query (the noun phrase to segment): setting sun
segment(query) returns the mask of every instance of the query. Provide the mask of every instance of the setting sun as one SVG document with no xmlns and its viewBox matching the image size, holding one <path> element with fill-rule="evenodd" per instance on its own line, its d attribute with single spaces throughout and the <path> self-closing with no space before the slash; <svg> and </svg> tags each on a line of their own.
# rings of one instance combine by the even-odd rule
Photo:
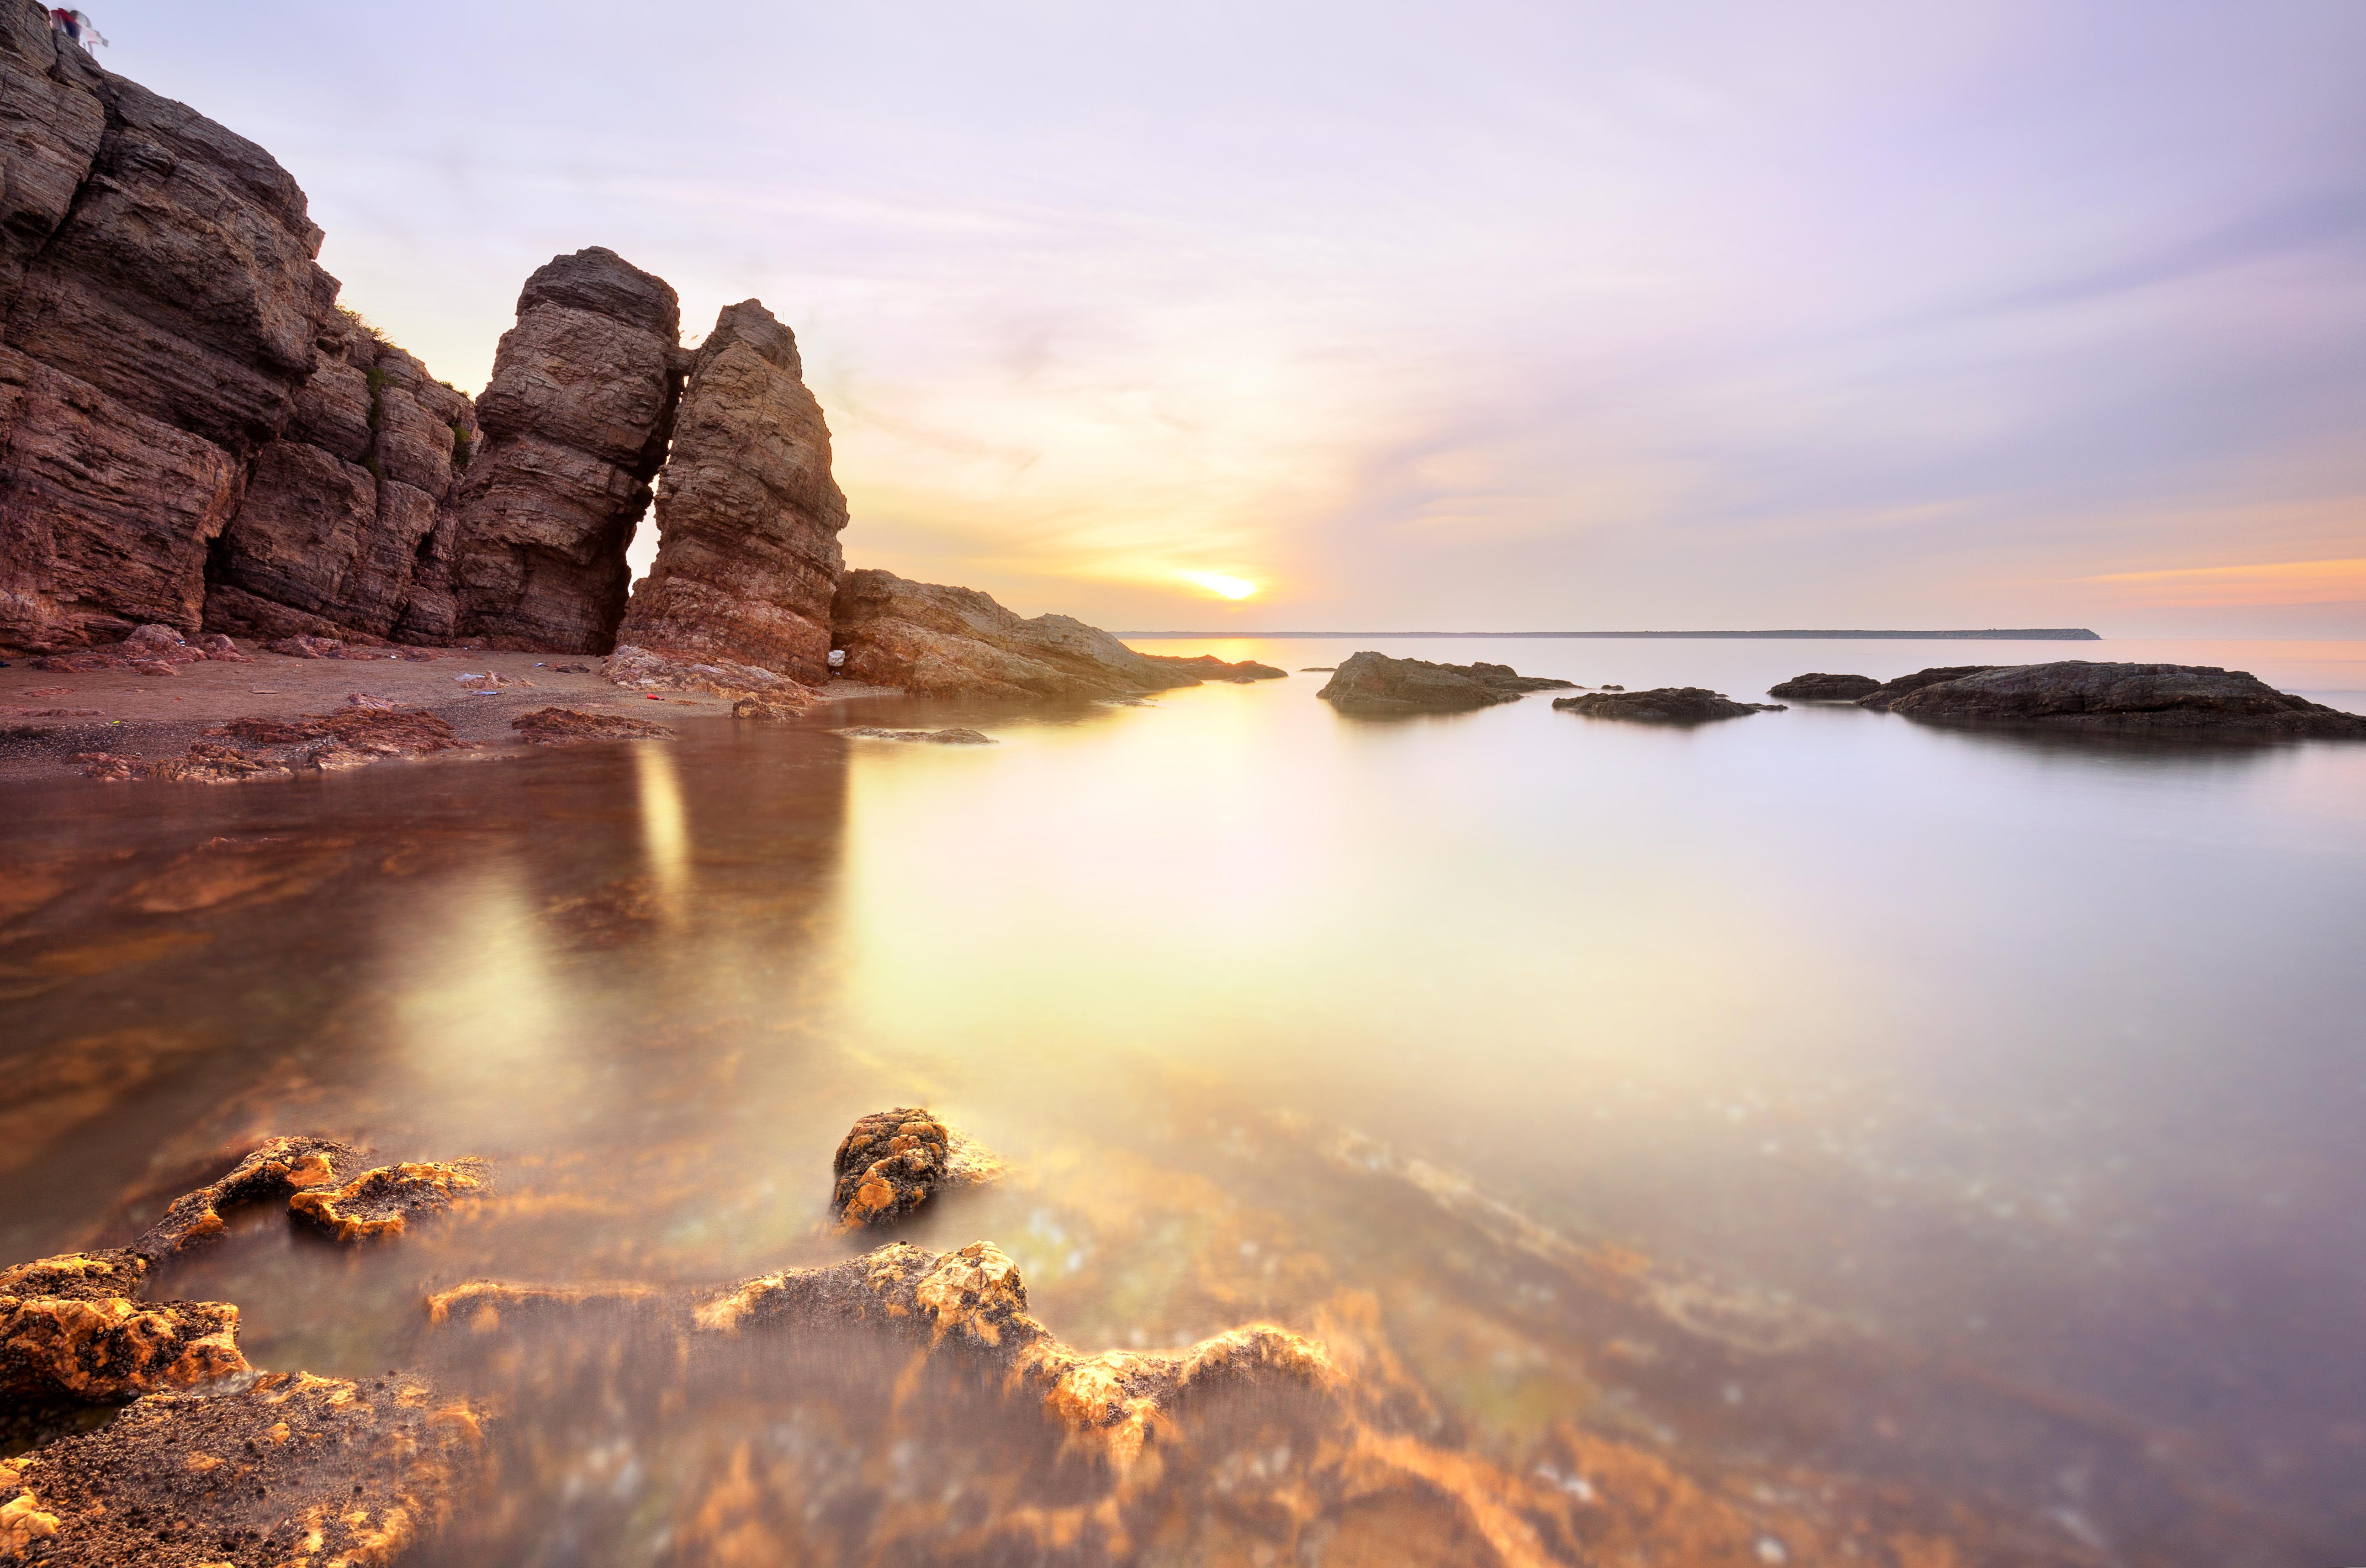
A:
<svg viewBox="0 0 2366 1568">
<path fill-rule="evenodd" d="M 1258 585 L 1251 580 L 1220 574 L 1187 570 L 1177 572 L 1177 577 L 1226 599 L 1236 600 L 1245 599 L 1257 591 Z"/>
</svg>

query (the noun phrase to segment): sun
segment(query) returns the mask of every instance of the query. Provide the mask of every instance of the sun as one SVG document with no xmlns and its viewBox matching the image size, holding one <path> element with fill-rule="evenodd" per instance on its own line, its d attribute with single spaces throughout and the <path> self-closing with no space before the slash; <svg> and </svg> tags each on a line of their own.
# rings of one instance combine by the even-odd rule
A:
<svg viewBox="0 0 2366 1568">
<path fill-rule="evenodd" d="M 1248 579 L 1210 572 L 1184 570 L 1175 574 L 1180 578 L 1226 599 L 1241 600 L 1256 593 L 1259 585 Z"/>
</svg>

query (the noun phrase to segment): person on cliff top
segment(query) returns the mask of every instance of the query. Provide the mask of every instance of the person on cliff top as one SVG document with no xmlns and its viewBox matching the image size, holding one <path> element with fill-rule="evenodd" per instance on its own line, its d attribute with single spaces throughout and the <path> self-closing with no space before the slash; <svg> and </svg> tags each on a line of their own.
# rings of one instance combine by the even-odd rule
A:
<svg viewBox="0 0 2366 1568">
<path fill-rule="evenodd" d="M 66 38 L 87 50 L 94 45 L 106 46 L 107 41 L 96 29 L 85 13 L 53 7 L 48 14 L 52 31 L 62 33 Z"/>
</svg>

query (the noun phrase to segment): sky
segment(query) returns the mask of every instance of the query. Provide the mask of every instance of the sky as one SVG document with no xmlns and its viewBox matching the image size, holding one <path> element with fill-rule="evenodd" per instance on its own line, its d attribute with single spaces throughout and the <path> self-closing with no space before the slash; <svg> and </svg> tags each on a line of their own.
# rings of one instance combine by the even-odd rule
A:
<svg viewBox="0 0 2366 1568">
<path fill-rule="evenodd" d="M 847 558 L 1126 631 L 2090 626 L 2113 636 L 2366 636 L 2366 5 L 2324 3 L 1819 4 L 1054 4 L 355 5 L 108 3 L 101 62 L 265 144 L 306 188 L 345 300 L 464 391 L 481 388 L 525 274 L 558 252 L 604 244 L 676 286 L 693 340 L 726 303 L 758 297 L 795 330 L 851 507 Z"/>
</svg>

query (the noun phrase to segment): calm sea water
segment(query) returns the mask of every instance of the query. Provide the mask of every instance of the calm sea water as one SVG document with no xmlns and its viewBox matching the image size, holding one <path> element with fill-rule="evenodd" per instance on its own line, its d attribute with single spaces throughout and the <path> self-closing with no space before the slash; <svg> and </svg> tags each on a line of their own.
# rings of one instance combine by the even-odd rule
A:
<svg viewBox="0 0 2366 1568">
<path fill-rule="evenodd" d="M 19 1259 L 119 1238 L 257 1134 L 321 1130 L 409 1158 L 492 1156 L 508 1196 L 484 1214 L 362 1255 L 302 1246 L 261 1220 L 168 1282 L 170 1294 L 240 1302 L 254 1362 L 354 1375 L 426 1358 L 421 1292 L 461 1278 L 722 1280 L 851 1251 L 819 1229 L 831 1148 L 859 1113 L 925 1103 L 1014 1161 L 1013 1182 L 944 1204 L 913 1233 L 930 1246 L 992 1238 L 1024 1268 L 1036 1315 L 1081 1348 L 1173 1346 L 1260 1316 L 1314 1331 L 1357 1299 L 1438 1415 L 1429 1440 L 1515 1475 L 1583 1428 L 1724 1478 L 1792 1468 L 1958 1502 L 2029 1534 L 1963 1538 L 1960 1559 L 2221 1562 L 2366 1562 L 2366 745 L 2196 747 L 1940 729 L 1817 704 L 1685 731 L 1583 720 L 1533 698 L 1471 715 L 1359 722 L 1314 700 L 1324 666 L 1367 644 L 1313 641 L 1138 645 L 1280 664 L 1290 678 L 1057 713 L 878 700 L 789 729 L 690 722 L 678 740 L 221 790 L 54 783 L 8 788 L 0 1068 L 20 1092 L 0 1114 L 0 1255 Z M 1744 697 L 1809 667 L 1888 677 L 1925 665 L 2082 656 L 2218 664 L 2366 711 L 2366 644 L 1496 642 L 1370 644 L 1603 685 L 1700 684 Z M 540 1404 L 512 1388 L 512 1430 L 548 1425 L 543 1471 L 497 1527 L 511 1561 L 690 1561 L 677 1499 L 587 1541 L 586 1459 L 557 1435 L 592 1407 L 581 1386 Z M 1565 1267 L 1564 1246 L 1631 1259 L 1662 1300 L 1729 1303 L 1738 1328 L 1671 1305 L 1657 1333 Z M 831 725 L 973 723 L 998 745 L 930 748 L 840 738 Z M 627 1442 L 660 1417 L 607 1389 L 604 1441 Z"/>
</svg>

